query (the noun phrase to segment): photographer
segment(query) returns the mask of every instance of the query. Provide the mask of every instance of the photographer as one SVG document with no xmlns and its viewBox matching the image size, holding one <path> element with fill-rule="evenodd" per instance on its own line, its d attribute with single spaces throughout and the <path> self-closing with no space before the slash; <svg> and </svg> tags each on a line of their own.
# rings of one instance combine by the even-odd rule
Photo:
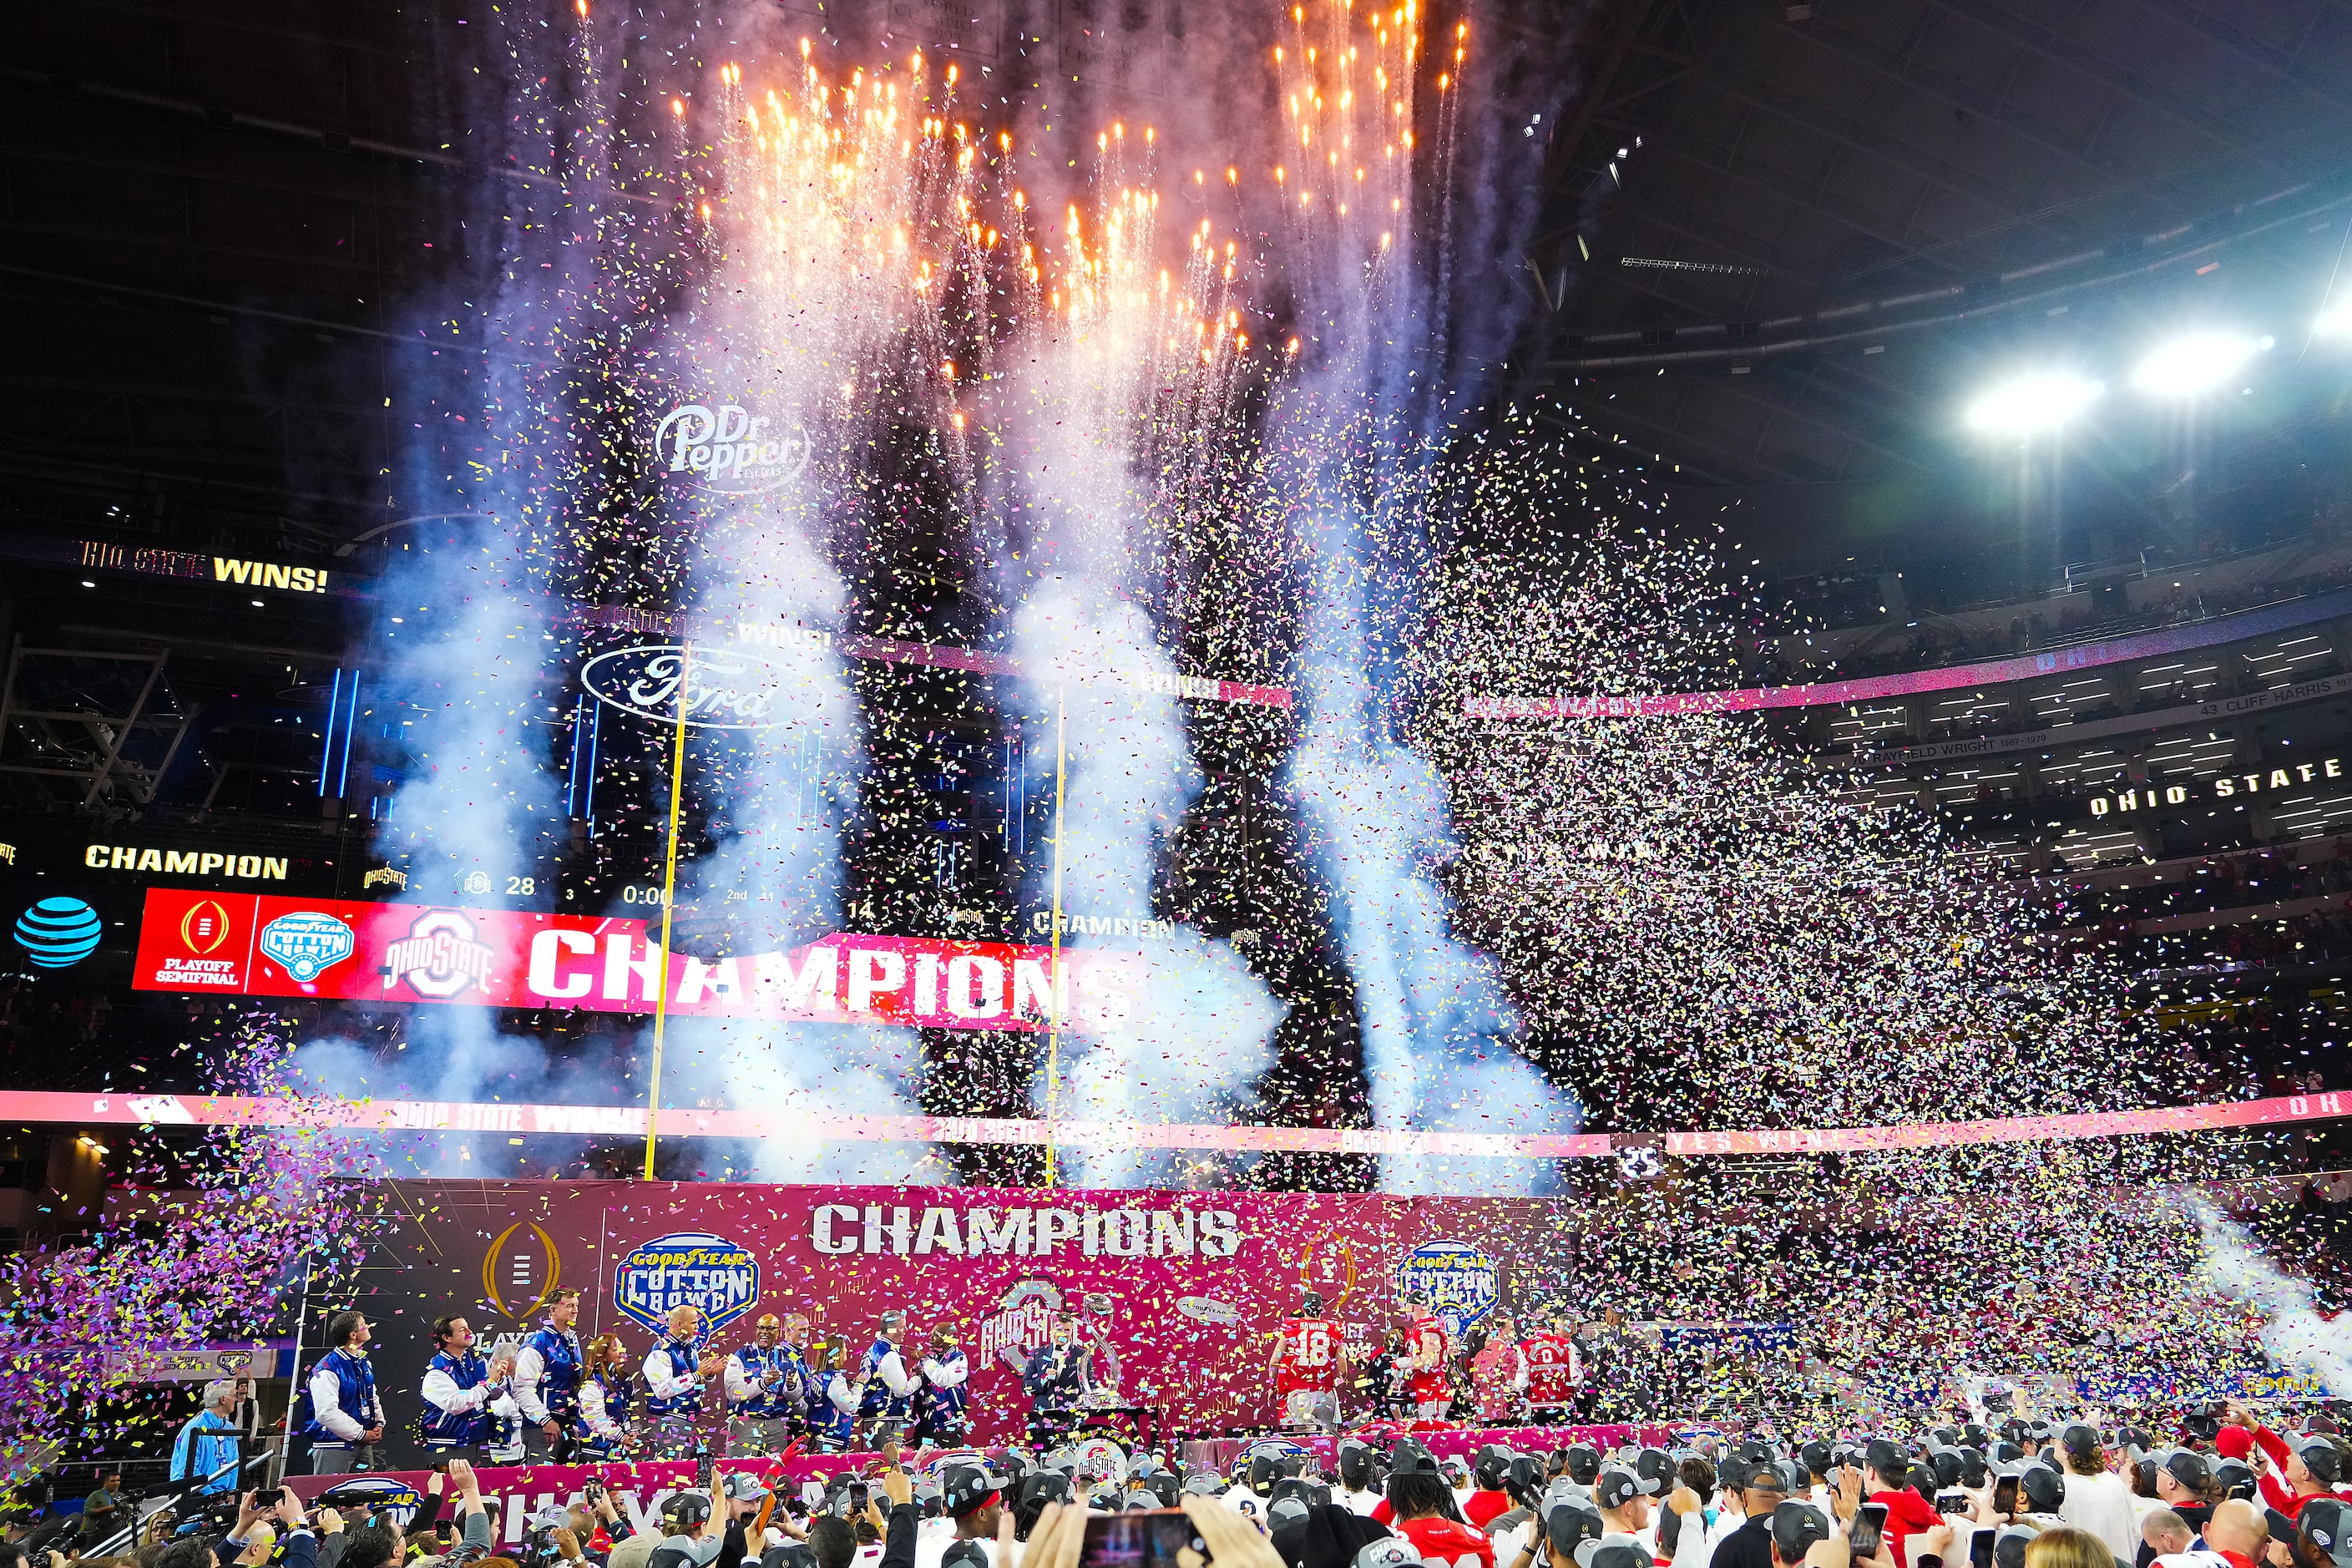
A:
<svg viewBox="0 0 2352 1568">
<path fill-rule="evenodd" d="M 318 1551 L 317 1538 L 299 1502 L 290 1491 L 281 1487 L 269 1493 L 256 1491 L 244 1494 L 235 1530 L 222 1543 L 242 1559 L 258 1546 L 262 1554 L 252 1559 L 257 1563 L 267 1557 L 275 1535 L 262 1521 L 273 1518 L 285 1532 L 283 1550 L 278 1560 L 287 1568 L 314 1568 Z"/>
<path fill-rule="evenodd" d="M 124 1509 L 120 1497 L 122 1483 L 120 1468 L 109 1468 L 100 1474 L 98 1486 L 83 1500 L 79 1546 L 82 1551 L 94 1546 L 114 1533 L 124 1522 Z"/>
</svg>

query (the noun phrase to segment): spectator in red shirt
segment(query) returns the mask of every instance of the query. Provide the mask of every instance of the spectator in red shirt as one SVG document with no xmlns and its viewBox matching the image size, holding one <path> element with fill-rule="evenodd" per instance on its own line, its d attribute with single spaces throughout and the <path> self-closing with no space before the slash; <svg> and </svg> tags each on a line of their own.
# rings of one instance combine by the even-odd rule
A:
<svg viewBox="0 0 2352 1568">
<path fill-rule="evenodd" d="M 1473 1474 L 1475 1489 L 1461 1505 L 1466 1522 L 1484 1531 L 1494 1519 L 1509 1510 L 1512 1502 L 1505 1488 L 1510 1458 L 1502 1448 L 1490 1445 L 1480 1450 L 1474 1462 Z"/>
<path fill-rule="evenodd" d="M 1906 1543 L 1912 1534 L 1933 1528 L 1942 1521 L 1928 1501 L 1905 1483 L 1909 1463 L 1901 1447 L 1887 1437 L 1873 1438 L 1865 1447 L 1863 1481 L 1867 1501 L 1887 1506 L 1885 1536 L 1888 1552 L 1896 1564 L 1906 1564 Z"/>
<path fill-rule="evenodd" d="M 2267 1532 L 2266 1521 L 2251 1502 L 2238 1499 L 2230 1499 L 2215 1506 L 2202 1531 L 2207 1546 L 2230 1563 L 2231 1568 L 2254 1568 Z"/>
<path fill-rule="evenodd" d="M 2352 1492 L 2338 1487 L 2342 1461 L 2334 1439 L 2325 1435 L 2307 1433 L 2289 1440 L 2262 1426 L 2241 1406 L 2232 1403 L 2229 1407 L 2230 1417 L 2251 1435 L 2252 1441 L 2270 1461 L 2270 1468 L 2260 1476 L 2258 1485 L 2263 1499 L 2270 1508 L 2290 1519 L 2297 1519 L 2305 1503 L 2315 1497 L 2352 1497 Z"/>
<path fill-rule="evenodd" d="M 1412 1542 L 1425 1563 L 1436 1563 L 1451 1568 L 1496 1568 L 1493 1541 L 1462 1519 L 1450 1487 L 1434 1470 L 1412 1469 L 1391 1473 L 1388 1484 L 1388 1501 L 1394 1516 L 1392 1529 Z"/>
</svg>

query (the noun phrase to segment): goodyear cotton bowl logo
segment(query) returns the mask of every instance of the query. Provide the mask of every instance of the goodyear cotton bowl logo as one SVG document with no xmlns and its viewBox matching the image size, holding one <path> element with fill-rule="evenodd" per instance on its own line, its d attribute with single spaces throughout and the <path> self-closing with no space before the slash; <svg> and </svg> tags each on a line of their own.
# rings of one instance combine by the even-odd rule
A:
<svg viewBox="0 0 2352 1568">
<path fill-rule="evenodd" d="M 387 1515 L 394 1525 L 405 1526 L 421 1506 L 423 1499 L 411 1485 L 385 1477 L 370 1477 L 340 1482 L 319 1495 L 316 1503 L 346 1510 L 362 1505 Z"/>
<path fill-rule="evenodd" d="M 319 911 L 296 911 L 278 918 L 264 927 L 257 941 L 260 952 L 279 964 L 298 983 L 310 984 L 327 969 L 351 956 L 355 950 L 355 938 L 349 925 L 331 916 Z"/>
<path fill-rule="evenodd" d="M 776 489 L 801 473 L 810 461 L 814 446 L 805 427 L 751 415 L 746 408 L 730 403 L 716 407 L 691 403 L 670 411 L 657 426 L 653 442 L 669 472 L 716 494 L 746 495 Z"/>
<path fill-rule="evenodd" d="M 615 1275 L 614 1304 L 634 1321 L 656 1332 L 667 1334 L 667 1315 L 680 1305 L 698 1307 L 706 1338 L 745 1312 L 759 1298 L 761 1284 L 760 1264 L 748 1249 L 725 1238 L 703 1233 L 677 1233 L 641 1245 L 622 1260 Z"/>
<path fill-rule="evenodd" d="M 478 941 L 474 922 L 456 910 L 433 910 L 415 921 L 407 936 L 389 943 L 382 973 L 385 991 L 404 981 L 419 995 L 436 1000 L 448 1000 L 472 986 L 488 986 L 494 952 Z"/>
<path fill-rule="evenodd" d="M 1421 1245 L 1399 1261 L 1394 1271 L 1394 1285 L 1400 1296 L 1416 1290 L 1426 1296 L 1434 1314 L 1453 1335 L 1479 1321 L 1492 1310 L 1499 1297 L 1499 1271 L 1494 1260 L 1478 1247 L 1465 1242 L 1440 1239 Z"/>
</svg>

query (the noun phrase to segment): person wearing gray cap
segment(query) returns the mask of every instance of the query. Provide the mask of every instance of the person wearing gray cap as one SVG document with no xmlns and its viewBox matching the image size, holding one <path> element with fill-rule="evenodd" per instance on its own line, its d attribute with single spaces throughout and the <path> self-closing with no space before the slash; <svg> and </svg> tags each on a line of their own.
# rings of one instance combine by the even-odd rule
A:
<svg viewBox="0 0 2352 1568">
<path fill-rule="evenodd" d="M 2260 1496 L 2269 1508 L 2293 1521 L 2311 1500 L 2328 1497 L 2344 1498 L 2347 1490 L 2337 1485 L 2342 1474 L 2341 1455 L 2333 1439 L 2326 1435 L 2307 1434 L 2288 1440 L 2263 1426 L 2241 1405 L 2232 1401 L 2225 1410 L 2230 1420 L 2250 1431 L 2254 1444 L 2269 1458 L 2275 1470 L 2267 1470 L 2259 1477 Z"/>
<path fill-rule="evenodd" d="M 1603 1468 L 1596 1480 L 1593 1496 L 1607 1532 L 1602 1542 L 1635 1542 L 1639 1532 L 1649 1524 L 1651 1516 L 1651 1487 L 1631 1466 L 1613 1464 Z"/>
<path fill-rule="evenodd" d="M 2081 1422 L 2065 1426 L 2060 1436 L 2067 1475 L 2065 1491 L 2057 1511 L 2063 1520 L 2098 1537 L 2120 1562 L 2132 1562 L 2142 1541 L 2127 1480 L 2108 1469 L 2097 1428 Z"/>
</svg>

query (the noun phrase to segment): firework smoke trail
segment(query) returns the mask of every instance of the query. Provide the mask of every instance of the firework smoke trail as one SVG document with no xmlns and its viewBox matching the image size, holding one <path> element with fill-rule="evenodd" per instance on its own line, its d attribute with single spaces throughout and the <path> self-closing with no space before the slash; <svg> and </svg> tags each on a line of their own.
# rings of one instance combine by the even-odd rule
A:
<svg viewBox="0 0 2352 1568">
<path fill-rule="evenodd" d="M 476 525 L 452 539 L 417 527 L 383 583 L 382 640 L 390 700 L 372 709 L 415 715 L 393 730 L 419 760 L 392 800 L 380 837 L 387 854 L 408 857 L 407 898 L 442 903 L 483 901 L 548 863 L 568 829 L 550 763 L 550 672 L 558 657 L 549 575 L 591 480 L 578 450 L 580 407 L 605 344 L 593 322 L 630 319 L 635 237 L 612 233 L 618 192 L 607 138 L 565 132 L 611 123 L 593 37 L 584 25 L 563 35 L 564 60 L 541 69 L 544 40 L 536 29 L 506 39 L 516 58 L 517 100 L 505 106 L 513 162 L 538 180 L 508 188 L 515 206 L 473 213 L 469 243 L 496 248 L 467 258 L 496 269 L 469 321 L 440 321 L 432 336 L 488 345 L 419 380 L 438 392 L 410 449 L 404 487 L 413 513 L 470 515 Z M 297 1055 L 298 1072 L 343 1094 L 388 1093 L 460 1100 L 548 1094 L 546 1056 L 535 1041 L 501 1035 L 491 1009 L 459 1006 L 415 1008 L 391 1063 L 341 1038 L 310 1042 Z M 445 1172 L 468 1170 L 466 1139 L 409 1140 L 406 1160 Z"/>
<path fill-rule="evenodd" d="M 748 734 L 715 770 L 709 807 L 731 830 L 691 868 L 696 897 L 736 910 L 737 943 L 782 948 L 837 929 L 841 913 L 841 823 L 856 811 L 863 748 L 853 694 L 839 658 L 808 632 L 845 626 L 847 589 L 825 553 L 826 517 L 850 511 L 878 411 L 907 374 L 892 356 L 912 344 L 927 359 L 940 340 L 940 302 L 974 201 L 973 146 L 926 101 L 935 92 L 951 105 L 954 68 L 934 84 L 918 53 L 903 76 L 823 79 L 803 39 L 797 92 L 744 89 L 739 67 L 721 68 L 717 112 L 726 127 L 719 260 L 704 290 L 706 331 L 683 348 L 696 383 L 714 398 L 740 395 L 784 430 L 807 429 L 821 458 L 775 489 L 709 509 L 695 571 L 697 638 L 722 644 L 743 624 L 786 628 L 765 658 L 788 666 L 790 724 Z M 680 1030 L 680 1092 L 740 1104 L 811 1104 L 869 1114 L 913 1114 L 921 1045 L 912 1029 L 699 1020 Z M 926 1148 L 770 1141 L 743 1154 L 763 1179 L 915 1180 L 930 1157 Z"/>
<path fill-rule="evenodd" d="M 1158 197 L 1120 174 L 1125 127 L 1117 127 L 1100 142 L 1102 201 L 1092 235 L 1078 206 L 1069 208 L 1055 272 L 1038 312 L 1032 361 L 1016 381 L 1010 422 L 1024 455 L 1013 500 L 1049 563 L 1014 610 L 1013 645 L 1031 668 L 1062 674 L 1026 682 L 1025 735 L 1067 734 L 1062 809 L 1055 826 L 1064 916 L 1117 919 L 1151 913 L 1155 866 L 1202 785 L 1172 694 L 1176 665 L 1139 599 L 1155 525 L 1169 525 L 1164 487 L 1145 478 L 1155 404 L 1170 387 L 1189 418 L 1220 422 L 1246 340 L 1224 314 L 1211 320 L 1225 282 L 1198 233 L 1182 286 L 1151 268 Z M 1246 1088 L 1272 1064 L 1268 1040 L 1284 1010 L 1236 954 L 1182 926 L 1171 940 L 1140 956 L 1137 1006 L 1110 1016 L 1085 1011 L 1065 1032 L 1078 1048 L 1057 1081 L 1032 1090 L 1059 1115 L 1128 1122 L 1245 1117 L 1256 1107 Z M 1115 1188 L 1171 1181 L 1178 1161 L 1167 1152 L 1092 1150 L 1073 1156 L 1076 1180 Z M 1055 750 L 1034 742 L 1024 749 L 1035 794 L 1052 796 Z M 1053 895 L 1043 872 L 1030 901 L 1048 909 Z"/>
<path fill-rule="evenodd" d="M 1373 585 L 1395 596 L 1412 569 L 1423 480 L 1419 456 L 1446 402 L 1429 391 L 1444 343 L 1401 349 L 1441 332 L 1430 305 L 1440 296 L 1412 275 L 1411 256 L 1444 257 L 1451 242 L 1443 212 L 1432 235 L 1414 234 L 1415 87 L 1426 62 L 1412 15 L 1325 7 L 1277 51 L 1291 153 L 1283 183 L 1309 366 L 1274 419 L 1277 475 L 1303 497 L 1299 527 L 1309 560 L 1303 647 L 1312 717 L 1291 769 L 1339 899 L 1333 920 L 1355 984 L 1374 1123 L 1388 1129 L 1525 1132 L 1570 1131 L 1579 1121 L 1575 1104 L 1513 1047 L 1519 1026 L 1487 960 L 1455 938 L 1448 899 L 1427 868 L 1449 846 L 1444 794 L 1428 763 L 1396 738 L 1394 651 L 1387 637 L 1400 606 L 1374 600 Z M 1391 1191 L 1529 1191 L 1549 1174 L 1537 1162 L 1453 1162 L 1407 1154 L 1383 1158 L 1380 1184 Z M 1452 101 L 1440 93 L 1440 142 L 1451 141 Z M 1459 98 L 1459 33 L 1449 82 Z"/>
</svg>

